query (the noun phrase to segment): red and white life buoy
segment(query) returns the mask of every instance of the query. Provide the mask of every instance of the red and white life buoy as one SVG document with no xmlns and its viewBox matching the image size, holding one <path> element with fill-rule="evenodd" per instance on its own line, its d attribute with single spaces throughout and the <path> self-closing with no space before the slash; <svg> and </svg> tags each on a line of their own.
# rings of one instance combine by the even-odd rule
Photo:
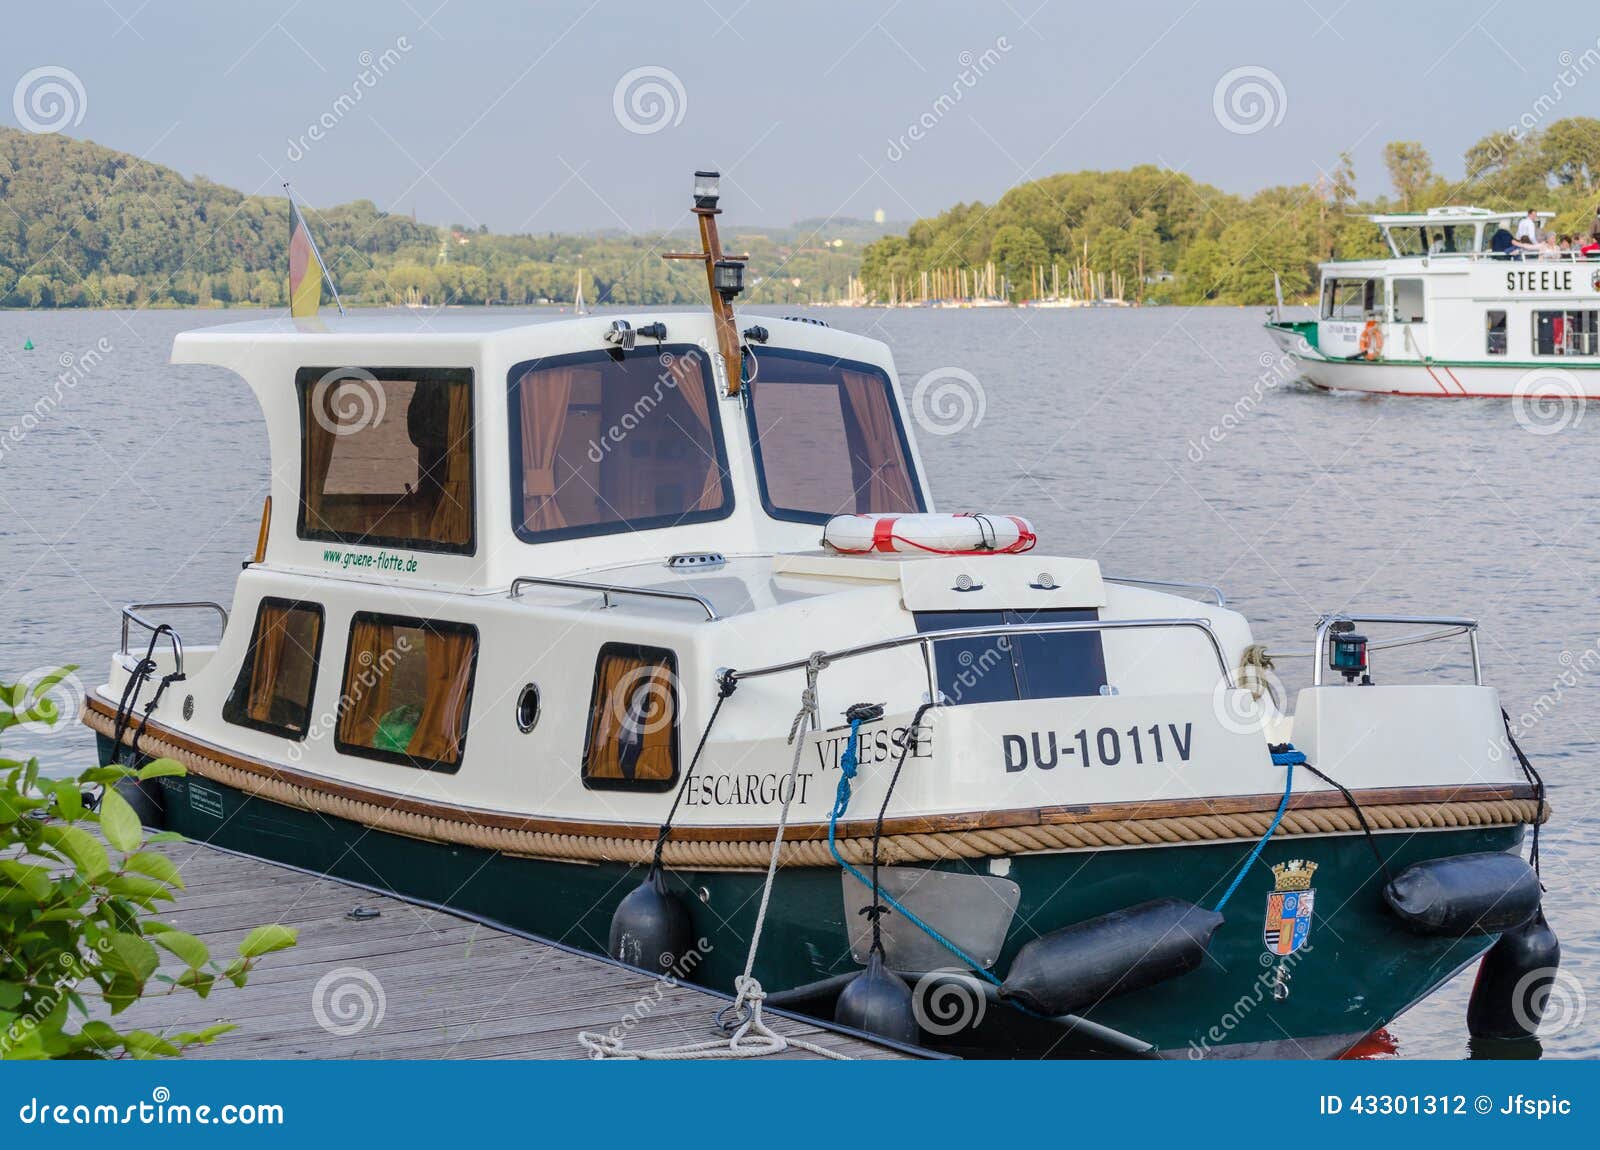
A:
<svg viewBox="0 0 1600 1150">
<path fill-rule="evenodd" d="M 1038 540 L 1030 523 L 1022 517 L 962 512 L 958 514 L 864 515 L 836 515 L 824 526 L 823 543 L 829 549 L 844 554 L 891 553 L 920 553 L 946 555 L 1018 554 L 1032 549 Z"/>
</svg>

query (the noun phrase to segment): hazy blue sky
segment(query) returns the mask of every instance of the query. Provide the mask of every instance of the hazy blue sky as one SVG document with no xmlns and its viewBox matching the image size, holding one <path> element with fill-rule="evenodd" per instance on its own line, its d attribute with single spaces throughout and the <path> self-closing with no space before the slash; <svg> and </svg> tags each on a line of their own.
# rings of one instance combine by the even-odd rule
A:
<svg viewBox="0 0 1600 1150">
<path fill-rule="evenodd" d="M 765 224 L 833 214 L 906 220 L 966 200 L 992 200 L 1018 181 L 1052 172 L 1157 163 L 1236 192 L 1312 179 L 1344 149 L 1353 151 L 1364 193 L 1382 190 L 1384 141 L 1421 138 L 1446 173 L 1457 173 L 1465 146 L 1528 115 L 1552 118 L 1600 111 L 1600 63 L 1586 73 L 1600 28 L 1594 4 L 1381 3 L 1364 0 L 1079 4 L 1018 0 L 984 3 L 565 0 L 539 4 L 459 0 L 236 0 L 61 0 L 8 6 L 0 62 L 0 117 L 52 126 L 61 105 L 32 104 L 19 83 L 38 68 L 34 90 L 66 69 L 67 132 L 248 191 L 276 191 L 284 172 L 307 201 L 322 205 L 363 197 L 434 223 L 461 222 L 502 231 L 664 226 L 680 219 L 694 167 L 721 165 L 730 220 Z"/>
</svg>

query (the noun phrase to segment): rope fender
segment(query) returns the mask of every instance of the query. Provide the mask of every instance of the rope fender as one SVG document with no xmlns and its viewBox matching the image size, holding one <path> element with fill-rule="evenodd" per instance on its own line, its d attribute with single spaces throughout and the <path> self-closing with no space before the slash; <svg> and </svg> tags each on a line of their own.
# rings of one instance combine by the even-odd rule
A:
<svg viewBox="0 0 1600 1150">
<path fill-rule="evenodd" d="M 140 736 L 140 751 L 153 757 L 169 757 L 183 764 L 191 773 L 268 800 L 414 838 L 472 846 L 513 855 L 553 860 L 650 864 L 656 851 L 654 839 L 562 834 L 482 825 L 466 819 L 444 819 L 339 795 L 236 767 L 182 747 L 151 730 Z M 1264 834 L 1274 814 L 1253 812 L 884 835 L 879 847 L 879 863 L 898 864 L 992 857 L 1050 851 L 1255 839 Z M 1504 826 L 1548 821 L 1550 804 L 1532 799 L 1362 805 L 1361 810 L 1375 831 Z M 668 839 L 663 846 L 662 863 L 675 869 L 766 868 L 772 840 L 714 841 Z M 1275 835 L 1360 833 L 1358 818 L 1347 806 L 1286 811 Z M 784 841 L 778 865 L 788 867 L 836 867 L 826 839 Z M 839 855 L 856 865 L 871 865 L 872 836 L 837 839 Z M 114 733 L 112 720 L 85 707 L 83 722 L 108 738 Z"/>
</svg>

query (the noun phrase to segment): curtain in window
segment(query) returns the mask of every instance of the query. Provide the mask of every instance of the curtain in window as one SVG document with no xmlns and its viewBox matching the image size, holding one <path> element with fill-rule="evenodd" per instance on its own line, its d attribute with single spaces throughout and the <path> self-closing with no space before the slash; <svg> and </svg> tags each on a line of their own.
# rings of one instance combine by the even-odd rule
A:
<svg viewBox="0 0 1600 1150">
<path fill-rule="evenodd" d="M 425 638 L 426 674 L 426 695 L 421 714 L 406 753 L 418 759 L 454 764 L 460 758 L 460 744 L 472 674 L 475 639 L 471 634 L 455 632 L 439 633 L 428 631 Z"/>
<path fill-rule="evenodd" d="M 530 532 L 557 529 L 567 525 L 556 500 L 555 462 L 574 380 L 572 369 L 529 370 L 519 383 L 523 475 L 524 525 Z"/>
<path fill-rule="evenodd" d="M 277 693 L 279 676 L 282 668 L 285 645 L 288 637 L 288 622 L 292 608 L 263 602 L 258 611 L 254 644 L 254 656 L 247 702 L 247 713 L 250 719 L 260 722 L 271 722 L 273 703 Z"/>
<path fill-rule="evenodd" d="M 377 620 L 358 617 L 352 626 L 338 729 L 338 740 L 352 745 L 371 746 L 374 742 L 379 721 L 390 709 L 390 673 L 396 658 L 393 627 Z"/>
<path fill-rule="evenodd" d="M 865 480 L 866 507 L 860 506 L 858 493 L 858 511 L 875 513 L 908 512 L 915 510 L 915 503 L 885 387 L 881 379 L 864 373 L 842 370 L 840 374 L 847 403 L 847 410 L 860 434 L 865 464 L 871 469 Z"/>
<path fill-rule="evenodd" d="M 439 498 L 433 512 L 428 538 L 438 542 L 465 544 L 471 537 L 471 496 L 472 474 L 470 385 L 453 384 L 448 387 L 447 442 L 440 480 Z"/>
<path fill-rule="evenodd" d="M 332 402 L 337 385 L 307 388 L 305 401 L 307 408 L 303 449 L 305 454 L 303 492 L 307 526 L 314 530 L 328 530 L 333 526 L 324 519 L 324 491 L 337 437 L 336 433 L 340 420 Z"/>
<path fill-rule="evenodd" d="M 669 782 L 674 774 L 675 724 L 673 678 L 668 660 L 645 659 L 632 653 L 606 652 L 599 657 L 583 770 L 584 778 L 649 782 Z M 638 747 L 637 753 L 623 751 L 625 742 Z"/>
<path fill-rule="evenodd" d="M 706 394 L 700 360 L 696 355 L 679 354 L 668 369 L 673 380 L 675 390 L 680 394 L 703 431 L 702 448 L 705 452 L 706 474 L 701 492 L 693 510 L 710 511 L 720 508 L 723 496 L 721 472 L 711 448 L 714 438 L 711 432 L 712 415 Z"/>
</svg>

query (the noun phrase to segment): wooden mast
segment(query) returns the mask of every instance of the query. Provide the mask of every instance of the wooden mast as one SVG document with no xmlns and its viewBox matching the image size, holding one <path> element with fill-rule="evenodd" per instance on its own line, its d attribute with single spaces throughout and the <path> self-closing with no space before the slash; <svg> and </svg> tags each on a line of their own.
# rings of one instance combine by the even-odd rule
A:
<svg viewBox="0 0 1600 1150">
<path fill-rule="evenodd" d="M 702 251 L 663 253 L 663 259 L 698 259 L 704 263 L 715 326 L 718 348 L 726 368 L 726 396 L 733 397 L 739 394 L 742 384 L 742 347 L 733 312 L 732 299 L 743 286 L 743 265 L 749 260 L 749 255 L 727 256 L 721 249 L 716 219 L 721 210 L 716 206 L 718 172 L 697 172 L 695 202 L 692 211 L 698 217 Z M 737 266 L 737 287 L 730 291 L 718 285 L 718 265 L 730 272 Z M 702 192 L 702 181 L 709 181 L 709 194 Z"/>
</svg>

